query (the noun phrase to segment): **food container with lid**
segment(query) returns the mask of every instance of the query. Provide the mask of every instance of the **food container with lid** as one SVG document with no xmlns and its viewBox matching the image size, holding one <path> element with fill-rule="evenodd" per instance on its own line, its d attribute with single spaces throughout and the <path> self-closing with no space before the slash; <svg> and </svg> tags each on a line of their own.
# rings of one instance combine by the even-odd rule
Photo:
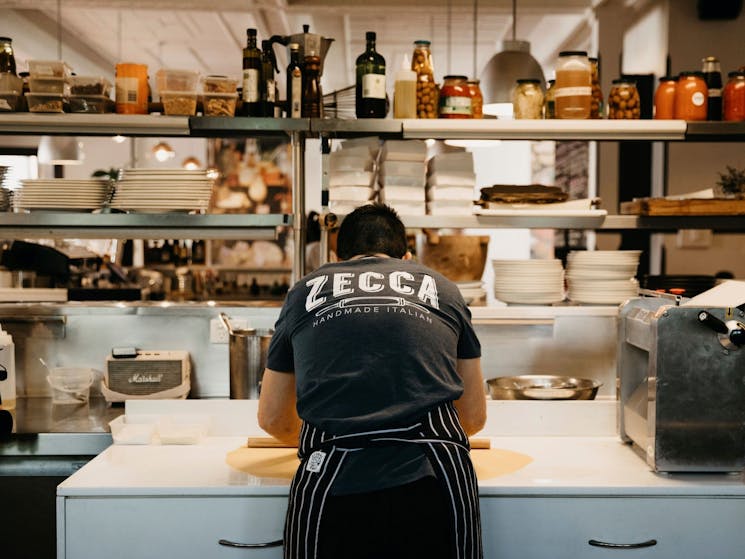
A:
<svg viewBox="0 0 745 559">
<path fill-rule="evenodd" d="M 160 100 L 163 105 L 163 113 L 167 115 L 192 116 L 196 114 L 197 98 L 197 92 L 167 91 L 160 91 Z"/>
<path fill-rule="evenodd" d="M 109 80 L 102 76 L 73 76 L 69 79 L 71 95 L 86 96 L 104 96 L 109 97 L 112 85 Z"/>
<path fill-rule="evenodd" d="M 655 92 L 654 101 L 654 119 L 674 119 L 674 114 L 675 92 L 678 78 L 675 76 L 664 76 L 659 79 L 660 82 Z"/>
<path fill-rule="evenodd" d="M 518 79 L 512 96 L 514 119 L 541 119 L 543 114 L 544 95 L 541 86 L 540 81 L 536 79 Z"/>
<path fill-rule="evenodd" d="M 613 80 L 612 85 L 608 99 L 608 119 L 640 119 L 640 100 L 638 91 L 635 82 L 622 78 Z"/>
<path fill-rule="evenodd" d="M 745 72 L 741 71 L 733 71 L 728 74 L 728 81 L 724 89 L 723 96 L 723 118 L 727 121 L 741 121 L 745 120 Z"/>
<path fill-rule="evenodd" d="M 163 92 L 180 92 L 195 93 L 197 90 L 197 86 L 200 72 L 188 70 L 160 69 L 156 75 L 156 82 L 158 91 L 161 96 Z"/>
<path fill-rule="evenodd" d="M 674 109 L 675 118 L 690 121 L 695 121 L 706 120 L 708 109 L 708 89 L 701 72 L 681 72 L 676 85 Z"/>
<path fill-rule="evenodd" d="M 67 101 L 66 97 L 60 94 L 46 93 L 32 93 L 30 92 L 25 94 L 29 112 L 50 113 L 61 113 L 65 112 L 65 105 Z"/>
<path fill-rule="evenodd" d="M 32 60 L 28 60 L 30 77 L 35 78 L 53 78 L 69 78 L 72 72 L 70 67 L 63 61 Z"/>
<path fill-rule="evenodd" d="M 483 118 L 483 94 L 480 87 L 480 80 L 476 79 L 467 80 L 468 87 L 471 98 L 471 107 L 472 117 L 479 119 Z"/>
<path fill-rule="evenodd" d="M 29 90 L 31 93 L 69 95 L 70 91 L 69 83 L 66 78 L 56 78 L 52 77 L 46 78 L 38 78 L 30 77 L 29 82 Z"/>
<path fill-rule="evenodd" d="M 19 91 L 12 90 L 10 91 L 0 91 L 0 111 L 5 112 L 14 112 L 19 109 L 20 101 L 22 97 Z"/>
<path fill-rule="evenodd" d="M 206 93 L 219 93 L 223 94 L 228 93 L 237 93 L 238 80 L 222 76 L 205 76 L 203 79 L 203 91 Z"/>
<path fill-rule="evenodd" d="M 148 114 L 148 98 L 149 94 L 148 73 L 148 65 L 122 62 L 116 65 L 115 90 L 116 112 L 122 114 Z"/>
<path fill-rule="evenodd" d="M 589 58 L 591 66 L 591 104 L 590 119 L 599 119 L 603 117 L 603 93 L 600 85 L 599 70 L 599 59 L 593 57 Z"/>
<path fill-rule="evenodd" d="M 417 118 L 438 118 L 438 89 L 435 82 L 433 65 L 431 52 L 430 41 L 424 40 L 416 40 L 414 44 L 411 69 L 416 72 L 417 76 L 416 94 L 417 100 Z"/>
<path fill-rule="evenodd" d="M 108 423 L 114 444 L 127 445 L 147 445 L 151 443 L 156 430 L 156 426 L 159 420 L 159 416 L 147 415 L 122 415 Z"/>
<path fill-rule="evenodd" d="M 69 99 L 70 112 L 75 113 L 110 113 L 114 111 L 115 105 L 114 101 L 107 96 L 103 95 L 72 95 Z"/>
<path fill-rule="evenodd" d="M 592 70 L 586 51 L 562 51 L 559 56 L 558 64 L 556 68 L 555 89 L 555 106 L 556 118 L 563 119 L 590 119 L 592 95 L 591 74 Z"/>
<path fill-rule="evenodd" d="M 206 116 L 234 116 L 238 97 L 238 93 L 218 93 L 205 91 L 203 95 L 203 114 Z"/>
<path fill-rule="evenodd" d="M 23 87 L 23 79 L 13 74 L 6 72 L 2 72 L 4 73 L 0 73 L 0 91 L 4 92 L 8 92 L 12 91 L 21 92 Z"/>
<path fill-rule="evenodd" d="M 449 75 L 444 77 L 444 81 L 439 93 L 439 118 L 453 118 L 457 119 L 472 118 L 471 107 L 471 96 L 467 81 L 467 77 L 462 75 Z"/>
</svg>

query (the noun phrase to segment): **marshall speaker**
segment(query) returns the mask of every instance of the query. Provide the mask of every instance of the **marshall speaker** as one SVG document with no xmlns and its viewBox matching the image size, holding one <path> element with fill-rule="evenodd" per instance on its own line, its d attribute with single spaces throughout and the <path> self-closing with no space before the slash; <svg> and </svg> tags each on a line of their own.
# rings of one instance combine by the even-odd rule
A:
<svg viewBox="0 0 745 559">
<path fill-rule="evenodd" d="M 185 351 L 137 351 L 135 355 L 127 357 L 108 356 L 102 392 L 108 402 L 120 402 L 130 399 L 153 399 L 186 398 L 190 389 L 190 362 L 189 353 Z"/>
</svg>

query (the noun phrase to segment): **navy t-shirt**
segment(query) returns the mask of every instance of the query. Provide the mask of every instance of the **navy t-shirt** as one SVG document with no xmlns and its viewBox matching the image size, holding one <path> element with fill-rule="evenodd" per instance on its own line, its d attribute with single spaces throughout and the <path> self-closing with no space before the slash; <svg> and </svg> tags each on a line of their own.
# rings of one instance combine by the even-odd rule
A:
<svg viewBox="0 0 745 559">
<path fill-rule="evenodd" d="M 443 402 L 459 399 L 464 389 L 456 368 L 457 359 L 480 358 L 480 345 L 470 321 L 470 312 L 455 284 L 437 272 L 412 261 L 380 257 L 366 257 L 358 259 L 325 265 L 303 278 L 290 290 L 275 327 L 267 358 L 268 369 L 296 374 L 297 410 L 300 418 L 331 434 L 344 434 L 407 424 Z M 336 494 L 372 490 L 403 484 L 432 473 L 426 458 L 415 444 L 400 448 L 367 449 L 354 453 L 331 491 Z"/>
</svg>

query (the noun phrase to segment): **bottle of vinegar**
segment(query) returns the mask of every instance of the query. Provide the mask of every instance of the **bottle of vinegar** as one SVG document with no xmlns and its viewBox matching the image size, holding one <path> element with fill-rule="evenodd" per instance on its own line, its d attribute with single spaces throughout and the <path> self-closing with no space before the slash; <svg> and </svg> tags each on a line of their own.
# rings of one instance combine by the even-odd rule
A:
<svg viewBox="0 0 745 559">
<path fill-rule="evenodd" d="M 384 118 L 387 112 L 386 99 L 385 58 L 375 50 L 376 32 L 366 32 L 366 50 L 356 59 L 356 118 Z"/>
<path fill-rule="evenodd" d="M 265 117 L 274 117 L 274 110 L 276 101 L 275 68 L 274 54 L 272 48 L 272 43 L 268 40 L 262 40 L 261 63 L 261 84 L 260 88 L 261 110 L 261 115 Z"/>
<path fill-rule="evenodd" d="M 261 103 L 260 92 L 261 70 L 261 52 L 257 47 L 257 30 L 250 27 L 247 31 L 247 45 L 243 52 L 242 108 L 241 113 L 242 116 L 261 116 Z"/>
</svg>

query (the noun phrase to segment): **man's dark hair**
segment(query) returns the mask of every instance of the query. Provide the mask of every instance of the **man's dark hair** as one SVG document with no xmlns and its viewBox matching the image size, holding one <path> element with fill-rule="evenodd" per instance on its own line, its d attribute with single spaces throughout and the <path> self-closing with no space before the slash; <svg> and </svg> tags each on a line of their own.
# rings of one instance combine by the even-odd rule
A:
<svg viewBox="0 0 745 559">
<path fill-rule="evenodd" d="M 396 258 L 401 258 L 407 253 L 407 245 L 405 228 L 397 213 L 389 206 L 379 203 L 362 205 L 345 217 L 340 227 L 337 242 L 337 254 L 340 259 L 345 260 L 360 255 L 369 255 L 381 253 Z"/>
</svg>

